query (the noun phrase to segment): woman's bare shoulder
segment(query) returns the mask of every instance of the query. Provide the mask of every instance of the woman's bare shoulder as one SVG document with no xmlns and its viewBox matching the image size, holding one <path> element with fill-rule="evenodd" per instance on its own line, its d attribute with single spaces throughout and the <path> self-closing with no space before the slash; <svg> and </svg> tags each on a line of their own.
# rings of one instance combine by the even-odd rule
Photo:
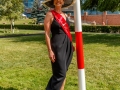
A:
<svg viewBox="0 0 120 90">
<path fill-rule="evenodd" d="M 46 16 L 49 17 L 53 17 L 52 13 L 50 11 L 46 13 Z"/>
<path fill-rule="evenodd" d="M 48 22 L 52 23 L 53 19 L 53 16 L 51 12 L 50 11 L 46 13 L 45 20 L 44 19 L 45 25 L 47 21 Z"/>
</svg>

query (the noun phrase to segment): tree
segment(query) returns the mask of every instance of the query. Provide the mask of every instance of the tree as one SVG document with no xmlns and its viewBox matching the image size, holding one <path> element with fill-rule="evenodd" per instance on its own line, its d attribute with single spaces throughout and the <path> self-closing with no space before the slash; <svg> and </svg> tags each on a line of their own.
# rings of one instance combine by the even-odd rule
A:
<svg viewBox="0 0 120 90">
<path fill-rule="evenodd" d="M 11 29 L 13 32 L 14 34 L 14 30 L 12 29 L 12 25 L 14 21 L 20 18 L 22 14 L 24 9 L 24 5 L 22 0 L 0 0 L 0 16 L 2 17 L 6 17 L 6 19 L 8 19 L 10 21 L 11 25 Z"/>
<path fill-rule="evenodd" d="M 120 11 L 120 0 L 85 0 L 84 4 L 83 2 L 82 5 L 82 9 L 86 10 L 89 9 L 95 8 L 100 11 L 112 11 L 112 12 L 116 11 Z M 80 0 L 82 1 L 84 0 Z"/>
<path fill-rule="evenodd" d="M 39 0 L 34 0 L 34 1 L 31 14 L 31 18 L 37 19 L 36 22 L 37 23 L 43 23 L 45 16 L 45 15 L 48 10 L 48 8 L 44 6 L 40 3 L 39 4 Z"/>
</svg>

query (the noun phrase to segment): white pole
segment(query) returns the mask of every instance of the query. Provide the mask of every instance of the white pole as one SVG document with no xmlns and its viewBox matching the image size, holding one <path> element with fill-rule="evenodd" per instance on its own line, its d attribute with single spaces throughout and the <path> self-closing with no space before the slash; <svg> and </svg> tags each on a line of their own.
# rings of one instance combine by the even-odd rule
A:
<svg viewBox="0 0 120 90">
<path fill-rule="evenodd" d="M 78 78 L 79 86 L 79 90 L 86 90 L 85 77 L 84 62 L 83 47 L 82 32 L 81 16 L 81 13 L 80 0 L 76 0 L 75 4 L 74 5 L 74 13 L 75 25 L 75 29 L 76 43 L 76 48 L 77 58 L 78 72 Z"/>
</svg>

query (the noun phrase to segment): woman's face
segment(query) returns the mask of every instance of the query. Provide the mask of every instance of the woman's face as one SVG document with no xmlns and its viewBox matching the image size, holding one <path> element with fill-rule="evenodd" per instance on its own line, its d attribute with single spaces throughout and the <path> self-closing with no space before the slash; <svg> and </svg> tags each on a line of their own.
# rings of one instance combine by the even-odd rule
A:
<svg viewBox="0 0 120 90">
<path fill-rule="evenodd" d="M 54 0 L 54 5 L 57 6 L 62 7 L 63 3 L 64 5 L 64 0 Z"/>
</svg>

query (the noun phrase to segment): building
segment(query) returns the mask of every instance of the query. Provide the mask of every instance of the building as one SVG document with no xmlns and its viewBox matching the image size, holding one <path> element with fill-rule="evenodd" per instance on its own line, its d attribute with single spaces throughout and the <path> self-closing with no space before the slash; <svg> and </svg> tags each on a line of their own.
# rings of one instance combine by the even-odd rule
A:
<svg viewBox="0 0 120 90">
<path fill-rule="evenodd" d="M 32 11 L 33 1 L 35 0 L 25 0 L 23 1 L 24 5 L 24 14 L 28 17 L 30 17 L 31 9 Z"/>
<path fill-rule="evenodd" d="M 24 0 L 23 2 L 25 6 L 24 10 L 24 14 L 28 17 L 31 17 L 32 8 L 33 8 L 35 2 L 37 2 L 38 6 L 41 7 L 42 3 L 44 0 Z M 66 13 L 71 13 L 72 16 L 73 14 L 73 7 L 70 7 L 62 10 Z"/>
<path fill-rule="evenodd" d="M 36 1 L 38 4 L 40 6 L 43 0 L 23 0 L 23 2 L 25 6 L 24 10 L 24 14 L 28 17 L 31 17 L 31 14 L 34 2 Z"/>
</svg>

